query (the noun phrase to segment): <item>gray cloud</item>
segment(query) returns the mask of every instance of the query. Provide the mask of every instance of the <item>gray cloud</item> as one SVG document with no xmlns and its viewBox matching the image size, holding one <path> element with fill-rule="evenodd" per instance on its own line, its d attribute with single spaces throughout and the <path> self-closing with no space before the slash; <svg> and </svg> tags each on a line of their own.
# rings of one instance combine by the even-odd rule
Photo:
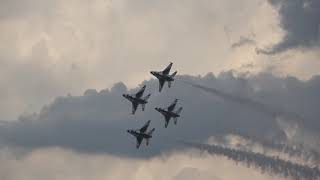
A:
<svg viewBox="0 0 320 180">
<path fill-rule="evenodd" d="M 308 48 L 318 46 L 319 48 L 320 26 L 320 1 L 316 0 L 269 0 L 270 3 L 277 9 L 280 16 L 280 25 L 285 32 L 285 36 L 283 37 L 282 41 L 275 45 L 269 50 L 260 50 L 259 52 L 266 54 L 274 54 L 283 52 L 290 49 L 299 48 Z"/>
<path fill-rule="evenodd" d="M 235 96 L 231 94 L 226 93 L 215 88 L 212 88 L 197 84 L 186 82 L 188 84 L 192 85 L 192 86 L 200 89 L 206 92 L 212 93 L 212 94 L 222 98 L 225 100 L 232 102 L 239 103 L 239 104 L 247 106 L 252 109 L 265 114 L 272 117 L 274 117 L 283 112 L 278 112 L 277 108 L 274 108 L 265 104 L 255 101 L 251 99 L 245 98 L 239 96 Z"/>
<path fill-rule="evenodd" d="M 183 3 L 166 0 L 158 1 L 139 0 L 134 2 L 127 0 L 114 1 L 104 0 L 79 0 L 75 1 L 57 0 L 2 0 L 0 4 L 0 57 L 1 61 L 0 76 L 4 78 L 0 82 L 1 87 L 0 94 L 0 113 L 2 118 L 6 120 L 16 119 L 18 115 L 24 112 L 36 112 L 47 102 L 59 95 L 71 94 L 78 95 L 88 87 L 99 89 L 110 87 L 116 82 L 121 81 L 125 82 L 127 86 L 132 87 L 143 79 L 147 78 L 149 69 L 157 68 L 164 65 L 164 61 L 174 61 L 180 72 L 196 75 L 202 72 L 219 72 L 223 70 L 236 69 L 243 64 L 254 63 L 255 67 L 249 71 L 260 71 L 263 67 L 263 57 L 257 57 L 251 48 L 244 48 L 239 51 L 230 51 L 230 42 L 243 35 L 254 36 L 255 42 L 264 44 L 272 38 L 275 32 L 269 29 L 269 24 L 274 24 L 275 20 L 272 9 L 267 1 L 253 0 L 246 0 L 234 2 L 233 0 L 204 0 L 198 1 L 188 0 Z M 311 67 L 307 72 L 302 69 L 303 65 L 297 64 L 285 64 L 277 71 L 307 77 L 319 72 L 317 54 L 306 56 L 313 61 L 304 63 Z M 240 37 L 241 44 L 250 42 Z M 231 28 L 229 32 L 225 27 Z"/>
<path fill-rule="evenodd" d="M 303 122 L 303 118 L 298 114 L 293 112 L 289 112 L 285 111 L 278 107 L 274 107 L 271 105 L 265 104 L 254 100 L 247 97 L 236 96 L 236 95 L 226 93 L 218 89 L 205 86 L 188 82 L 185 81 L 185 83 L 189 84 L 192 86 L 219 97 L 225 100 L 249 107 L 251 109 L 264 114 L 273 118 L 274 118 L 275 121 L 277 117 L 280 117 L 286 119 L 291 119 L 291 121 L 297 121 L 301 123 L 302 120 Z"/>
<path fill-rule="evenodd" d="M 185 83 L 189 84 L 194 87 L 202 90 L 206 92 L 210 93 L 227 101 L 240 104 L 270 117 L 275 121 L 278 121 L 278 123 L 287 125 L 287 123 L 299 124 L 296 126 L 304 127 L 304 118 L 300 115 L 294 112 L 285 111 L 284 109 L 257 101 L 248 97 L 237 96 L 232 94 L 229 94 L 215 88 L 205 86 L 184 81 Z M 304 155 L 309 154 L 308 157 L 312 156 L 312 159 L 317 163 L 320 157 L 320 153 L 316 152 L 313 149 L 315 145 L 317 148 L 320 147 L 320 144 L 313 142 L 311 146 L 307 148 L 308 153 L 304 152 L 306 148 L 302 148 L 304 144 L 299 144 L 300 148 L 294 149 L 290 147 L 288 148 L 280 143 L 271 143 L 266 139 L 260 139 L 259 142 L 274 148 L 289 152 L 292 154 L 297 154 Z M 285 138 L 292 139 L 287 131 Z"/>
<path fill-rule="evenodd" d="M 249 78 L 234 77 L 231 73 L 224 73 L 216 77 L 210 74 L 204 77 L 180 76 L 171 89 L 165 89 L 164 93 L 157 93 L 157 81 L 151 80 L 142 82 L 147 85 L 147 91 L 153 94 L 145 112 L 138 111 L 136 116 L 129 115 L 131 111 L 131 105 L 120 95 L 127 91 L 124 84 L 119 83 L 110 90 L 106 89 L 99 92 L 88 90 L 84 96 L 73 96 L 59 97 L 52 103 L 44 107 L 39 114 L 21 117 L 18 121 L 0 126 L 0 140 L 2 144 L 34 149 L 44 147 L 59 147 L 68 148 L 78 151 L 92 153 L 108 153 L 127 156 L 151 156 L 170 149 L 179 147 L 175 141 L 178 139 L 201 141 L 206 141 L 209 137 L 217 135 L 224 135 L 236 132 L 260 139 L 268 139 L 274 142 L 286 143 L 286 132 L 271 116 L 265 116 L 250 107 L 239 104 L 208 97 L 208 95 L 194 88 L 189 87 L 180 80 L 205 84 L 235 95 L 247 97 L 266 104 L 270 104 L 274 107 L 282 107 L 307 117 L 303 122 L 304 130 L 319 132 L 320 126 L 318 119 L 319 115 L 318 107 L 320 102 L 318 96 L 320 85 L 319 77 L 315 77 L 309 81 L 305 82 L 290 78 L 281 78 L 266 74 L 262 74 Z M 135 150 L 135 140 L 124 131 L 129 128 L 137 128 L 148 119 L 152 120 L 151 126 L 156 128 L 156 132 L 151 142 L 151 146 L 147 148 L 143 147 L 139 151 Z M 184 109 L 177 126 L 171 124 L 165 130 L 163 117 L 155 111 L 154 107 L 167 105 L 175 98 L 179 98 Z"/>
<path fill-rule="evenodd" d="M 129 0 L 112 1 L 108 0 L 79 0 L 75 1 L 55 0 L 1 0 L 0 5 L 0 57 L 1 61 L 0 76 L 7 78 L 0 82 L 1 87 L 0 94 L 0 114 L 3 119 L 15 119 L 20 113 L 39 111 L 40 107 L 57 96 L 69 93 L 78 95 L 88 87 L 93 87 L 99 89 L 112 86 L 115 82 L 122 81 L 131 87 L 147 76 L 149 69 L 163 66 L 164 61 L 173 61 L 187 73 L 193 73 L 213 71 L 212 67 L 222 69 L 219 61 L 219 66 L 213 66 L 214 58 L 225 56 L 225 52 L 221 47 L 227 46 L 222 30 L 227 19 L 232 24 L 246 21 L 249 14 L 244 17 L 237 14 L 244 14 L 233 9 L 243 8 L 254 9 L 257 5 L 250 0 L 236 4 L 231 0 L 225 2 L 204 0 L 198 1 L 188 0 L 183 3 L 168 0 L 162 1 L 156 1 L 140 0 L 133 2 Z M 219 11 L 223 5 L 229 11 Z M 194 59 L 198 59 L 200 63 L 194 64 Z M 219 48 L 214 48 L 217 46 L 216 41 L 220 42 Z M 236 13 L 232 16 L 229 12 Z"/>
</svg>

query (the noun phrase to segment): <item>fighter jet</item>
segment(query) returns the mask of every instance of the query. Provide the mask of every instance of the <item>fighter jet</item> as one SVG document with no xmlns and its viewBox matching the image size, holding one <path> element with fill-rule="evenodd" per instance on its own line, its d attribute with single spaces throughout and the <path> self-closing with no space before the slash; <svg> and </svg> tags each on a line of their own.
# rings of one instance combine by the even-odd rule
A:
<svg viewBox="0 0 320 180">
<path fill-rule="evenodd" d="M 180 114 L 183 108 L 181 107 L 176 111 L 174 111 L 176 105 L 178 101 L 178 99 L 174 99 L 176 100 L 166 109 L 159 108 L 155 108 L 156 110 L 162 114 L 165 118 L 165 128 L 167 128 L 168 124 L 172 117 L 174 119 L 174 123 L 176 126 L 177 122 L 177 118 L 180 117 Z"/>
<path fill-rule="evenodd" d="M 149 102 L 146 100 L 148 100 L 151 94 L 146 95 L 148 96 L 142 97 L 146 87 L 146 85 L 144 85 L 136 94 L 132 95 L 127 94 L 123 94 L 123 97 L 129 100 L 130 102 L 131 100 L 132 106 L 132 114 L 136 114 L 135 113 L 139 104 L 141 104 L 142 107 L 142 111 L 146 110 L 145 109 L 145 105 Z"/>
<path fill-rule="evenodd" d="M 146 133 L 147 130 L 149 126 L 151 121 L 149 121 L 151 120 L 147 121 L 145 125 L 141 128 L 137 130 L 127 130 L 127 132 L 134 136 L 135 138 L 136 136 L 136 148 L 138 149 L 140 147 L 141 143 L 143 140 L 144 139 L 146 139 L 146 144 L 148 147 L 149 143 L 151 137 L 152 139 L 152 133 L 154 132 L 155 128 L 154 128 L 148 132 Z"/>
<path fill-rule="evenodd" d="M 174 81 L 174 77 L 177 73 L 177 71 L 176 71 L 172 74 L 171 75 L 169 74 L 173 63 L 171 62 L 164 70 L 159 72 L 155 71 L 151 71 L 150 73 L 156 77 L 159 81 L 159 91 L 160 93 L 166 81 L 167 83 L 168 81 L 168 87 L 170 88 L 173 81 Z"/>
</svg>

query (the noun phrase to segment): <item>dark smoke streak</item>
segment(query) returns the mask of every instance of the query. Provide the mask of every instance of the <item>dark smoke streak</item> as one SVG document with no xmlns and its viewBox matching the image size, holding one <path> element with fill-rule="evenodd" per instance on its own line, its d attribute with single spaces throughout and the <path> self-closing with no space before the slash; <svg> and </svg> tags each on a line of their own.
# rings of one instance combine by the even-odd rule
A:
<svg viewBox="0 0 320 180">
<path fill-rule="evenodd" d="M 302 119 L 299 115 L 291 112 L 287 112 L 279 110 L 281 108 L 274 108 L 269 105 L 264 104 L 253 100 L 248 98 L 245 98 L 226 93 L 214 88 L 204 86 L 185 81 L 182 81 L 194 87 L 222 98 L 222 99 L 236 103 L 247 106 L 248 107 L 256 111 L 264 114 L 268 116 L 272 116 L 274 118 L 279 116 L 282 117 L 288 117 L 291 119 L 299 120 Z"/>
<path fill-rule="evenodd" d="M 288 154 L 291 157 L 297 156 L 305 160 L 306 161 L 310 161 L 315 165 L 319 165 L 320 163 L 320 154 L 315 150 L 309 148 L 302 144 L 297 144 L 293 147 L 287 144 L 279 142 L 272 141 L 267 139 L 259 138 L 254 138 L 247 136 L 246 139 L 250 139 L 256 142 L 261 144 L 262 146 L 271 148 L 272 149 L 277 150 L 284 153 Z"/>
<path fill-rule="evenodd" d="M 297 164 L 292 162 L 280 159 L 277 157 L 272 157 L 268 156 L 258 153 L 244 151 L 227 148 L 215 145 L 199 144 L 200 143 L 183 142 L 184 145 L 198 149 L 202 151 L 206 151 L 210 154 L 220 156 L 224 156 L 236 162 L 239 162 L 247 165 L 247 167 L 254 167 L 258 169 L 264 173 L 266 172 L 288 178 L 289 177 L 296 180 L 320 180 L 320 172 L 319 168 L 315 167 L 311 167 L 304 165 Z"/>
<path fill-rule="evenodd" d="M 302 158 L 306 161 L 311 161 L 314 165 L 318 165 L 319 168 L 320 166 L 320 154 L 316 150 L 305 147 L 305 145 L 301 144 L 299 144 L 294 147 L 288 145 L 283 143 L 274 143 L 268 140 L 262 140 L 262 138 L 259 142 L 264 146 L 273 148 L 278 150 L 289 155 L 290 156 L 297 156 Z"/>
<path fill-rule="evenodd" d="M 286 154 L 290 156 L 288 157 L 298 157 L 302 159 L 306 162 L 310 163 L 310 165 L 319 165 L 320 163 L 320 154 L 314 150 L 309 149 L 303 146 L 305 145 L 302 144 L 296 145 L 293 147 L 289 145 L 282 142 L 278 142 L 263 138 L 259 137 L 254 137 L 247 135 L 242 134 L 244 133 L 235 133 L 234 135 L 238 136 L 250 141 L 251 143 L 260 145 L 264 148 L 279 152 L 285 153 Z M 217 145 L 223 145 L 227 143 L 224 138 L 224 136 L 222 137 L 217 137 L 218 143 Z M 242 150 L 246 151 L 250 148 L 252 148 L 253 147 L 247 144 L 246 146 L 237 146 L 241 148 L 238 150 Z"/>
</svg>

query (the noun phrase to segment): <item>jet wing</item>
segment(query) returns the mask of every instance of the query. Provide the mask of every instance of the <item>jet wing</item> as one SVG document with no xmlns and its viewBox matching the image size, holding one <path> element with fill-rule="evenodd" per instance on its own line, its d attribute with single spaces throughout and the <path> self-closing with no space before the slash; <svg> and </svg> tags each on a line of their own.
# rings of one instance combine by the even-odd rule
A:
<svg viewBox="0 0 320 180">
<path fill-rule="evenodd" d="M 171 118 L 171 116 L 167 115 L 165 115 L 165 127 L 167 128 L 168 125 Z"/>
<path fill-rule="evenodd" d="M 136 143 L 136 148 L 139 148 L 143 139 L 143 137 L 139 136 L 135 139 L 137 140 Z"/>
<path fill-rule="evenodd" d="M 145 90 L 146 86 L 145 84 L 136 94 L 136 96 L 135 94 L 136 98 L 141 98 Z"/>
<path fill-rule="evenodd" d="M 171 117 L 172 116 L 166 115 L 165 117 L 165 121 L 168 123 L 170 121 Z"/>
<path fill-rule="evenodd" d="M 132 114 L 135 114 L 136 111 L 138 106 L 138 103 L 132 102 Z"/>
<path fill-rule="evenodd" d="M 147 121 L 145 125 L 141 128 L 140 127 L 140 131 L 139 129 L 140 133 L 145 133 L 147 129 L 150 124 L 151 121 L 149 121 L 151 120 Z"/>
<path fill-rule="evenodd" d="M 163 71 L 162 73 L 165 75 L 168 75 L 171 69 L 173 63 L 171 62 Z"/>
<path fill-rule="evenodd" d="M 160 93 L 163 88 L 165 81 L 166 80 L 160 79 L 159 80 L 159 91 Z"/>
<path fill-rule="evenodd" d="M 168 111 L 172 112 L 174 109 L 178 101 L 178 99 L 177 99 L 168 107 Z"/>
</svg>

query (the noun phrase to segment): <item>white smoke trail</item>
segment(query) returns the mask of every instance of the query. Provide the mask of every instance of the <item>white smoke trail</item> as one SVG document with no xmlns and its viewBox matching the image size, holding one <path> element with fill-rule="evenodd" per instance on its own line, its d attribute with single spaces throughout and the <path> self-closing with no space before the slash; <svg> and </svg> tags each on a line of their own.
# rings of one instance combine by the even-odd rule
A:
<svg viewBox="0 0 320 180">
<path fill-rule="evenodd" d="M 320 180 L 320 172 L 319 168 L 315 167 L 311 167 L 307 166 L 280 159 L 276 157 L 267 156 L 260 153 L 249 152 L 227 148 L 215 145 L 211 145 L 196 143 L 187 142 L 183 142 L 186 146 L 195 148 L 204 151 L 208 152 L 210 154 L 220 156 L 224 156 L 236 162 L 243 163 L 249 167 L 254 167 L 258 169 L 264 173 L 266 172 L 285 177 L 290 178 L 297 180 Z"/>
</svg>

